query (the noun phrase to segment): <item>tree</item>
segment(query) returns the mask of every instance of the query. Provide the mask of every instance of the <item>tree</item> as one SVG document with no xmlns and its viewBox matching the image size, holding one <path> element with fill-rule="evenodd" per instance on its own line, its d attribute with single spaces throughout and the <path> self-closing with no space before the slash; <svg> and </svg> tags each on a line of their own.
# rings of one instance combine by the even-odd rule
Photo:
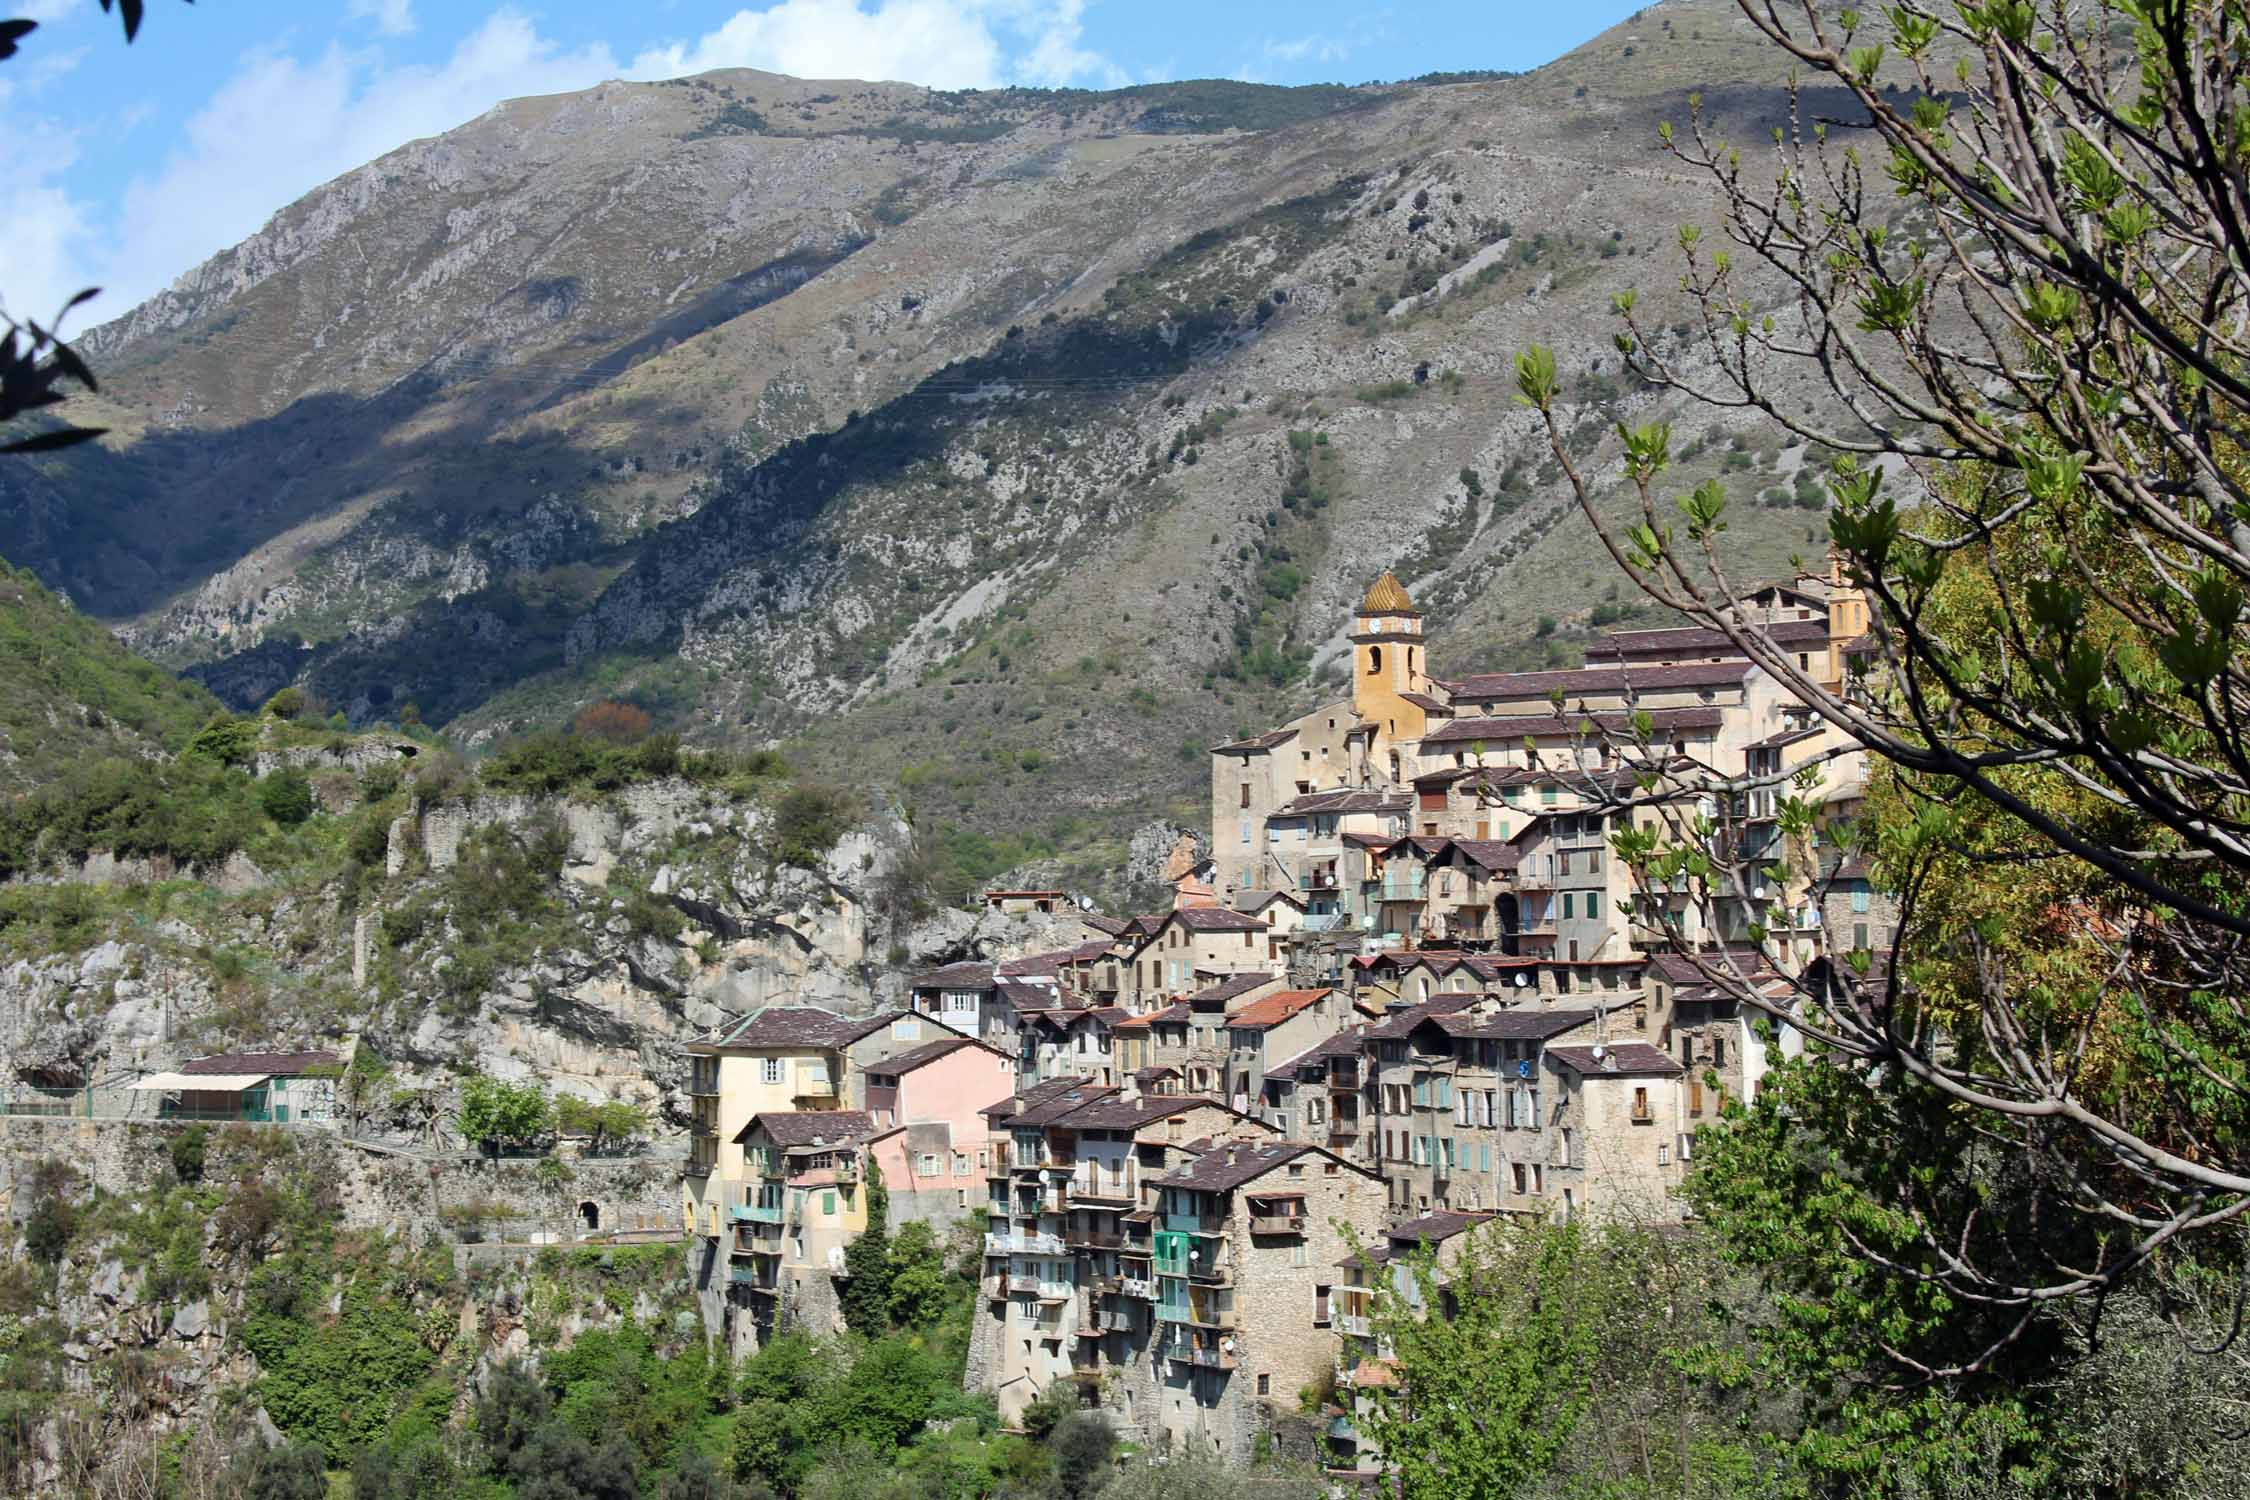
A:
<svg viewBox="0 0 2250 1500">
<path fill-rule="evenodd" d="M 1610 523 L 1570 447 L 1554 356 L 1535 348 L 1518 359 L 1518 380 L 1590 522 L 1652 599 L 1728 636 L 1850 743 L 1879 756 L 1898 801 L 1873 847 L 1901 905 L 1900 940 L 1881 956 L 1823 939 L 1824 961 L 1791 968 L 1797 993 L 1777 1001 L 1731 963 L 1706 963 L 1707 978 L 1806 1038 L 1838 1075 L 1830 1124 L 1854 1110 L 1947 1114 L 1966 1141 L 1943 1173 L 1892 1172 L 1863 1149 L 1853 1255 L 1987 1320 L 1986 1337 L 1938 1361 L 1890 1350 L 1912 1379 L 1972 1376 L 2075 1299 L 2096 1305 L 2160 1257 L 2250 1212 L 2250 1028 L 2236 1000 L 2250 987 L 2250 493 L 2238 443 L 2250 402 L 2241 316 L 2250 298 L 2250 197 L 2237 163 L 2249 143 L 2244 16 L 2228 7 L 2005 0 L 1956 8 L 1906 0 L 1870 18 L 1809 3 L 1743 0 L 1743 13 L 1791 62 L 1851 99 L 1859 125 L 1848 145 L 1802 113 L 1775 135 L 1768 176 L 1698 106 L 1664 145 L 1717 184 L 1732 251 L 1712 250 L 1694 225 L 1678 235 L 1697 335 L 1683 352 L 1624 294 L 1618 343 L 1636 375 L 1720 407 L 1754 411 L 1833 458 L 1830 537 L 1843 581 L 1869 603 L 1866 670 L 1833 691 L 1741 611 L 1722 547 L 1728 497 L 1715 479 L 1666 506 L 1657 482 L 1674 458 L 1662 425 L 1619 431 L 1639 517 Z M 1739 899 L 1778 867 L 1723 817 L 1629 839 L 1618 851 L 1644 875 Z M 1978 851 L 1983 912 L 1963 922 L 1936 902 L 1963 847 Z M 1806 842 L 1818 833 L 1809 785 L 1776 778 L 1785 831 Z M 1997 922 L 2009 878 L 2049 896 L 2027 929 Z M 1814 414 L 1782 385 L 1794 367 L 1826 389 Z M 1895 472 L 1914 484 L 1905 502 L 1885 492 Z"/>
<path fill-rule="evenodd" d="M 246 1500 L 328 1500 L 327 1454 L 318 1444 L 285 1442 L 264 1452 L 258 1460 L 246 1492 Z"/>
<path fill-rule="evenodd" d="M 853 1332 L 869 1338 L 879 1337 L 890 1327 L 890 1244 L 887 1228 L 887 1193 L 879 1169 L 870 1155 L 866 1161 L 867 1228 L 845 1249 L 845 1283 L 838 1299 L 847 1325 Z"/>
<path fill-rule="evenodd" d="M 887 1273 L 888 1321 L 891 1326 L 908 1330 L 931 1327 L 942 1315 L 949 1297 L 943 1251 L 928 1223 L 914 1220 L 902 1226 L 889 1244 Z"/>
<path fill-rule="evenodd" d="M 259 781 L 258 793 L 261 809 L 276 823 L 286 827 L 292 827 L 302 823 L 310 816 L 314 808 L 314 800 L 310 783 L 302 771 L 290 767 L 270 773 Z"/>
<path fill-rule="evenodd" d="M 1359 1421 L 1367 1436 L 1379 1447 L 1402 1500 L 1515 1495 L 1554 1470 L 1591 1398 L 1600 1323 L 1607 1310 L 1583 1227 L 1574 1225 L 1499 1226 L 1472 1232 L 1444 1282 L 1426 1252 L 1410 1266 L 1411 1293 L 1379 1277 L 1373 1315 L 1380 1341 L 1389 1347 L 1396 1383 L 1366 1385 L 1372 1404 Z"/>
<path fill-rule="evenodd" d="M 647 1115 L 639 1108 L 624 1101 L 613 1100 L 596 1103 L 571 1095 L 558 1095 L 554 1101 L 554 1123 L 558 1133 L 588 1137 L 588 1153 L 598 1154 L 605 1144 L 621 1144 L 647 1129 Z"/>
<path fill-rule="evenodd" d="M 1055 1479 L 1055 1493 L 1063 1500 L 1089 1500 L 1102 1491 L 1112 1470 L 1117 1443 L 1116 1434 L 1107 1417 L 1099 1412 L 1081 1410 L 1064 1419 L 1053 1432 L 1049 1445 Z"/>
<path fill-rule="evenodd" d="M 549 1129 L 551 1111 L 546 1092 L 534 1082 L 509 1083 L 481 1073 L 471 1073 L 462 1082 L 458 1125 L 462 1137 L 496 1153 L 507 1145 L 532 1141 Z"/>
<path fill-rule="evenodd" d="M 172 1138 L 168 1148 L 171 1163 L 176 1180 L 185 1186 L 201 1182 L 205 1167 L 209 1131 L 207 1125 L 195 1124 L 187 1127 Z"/>
</svg>

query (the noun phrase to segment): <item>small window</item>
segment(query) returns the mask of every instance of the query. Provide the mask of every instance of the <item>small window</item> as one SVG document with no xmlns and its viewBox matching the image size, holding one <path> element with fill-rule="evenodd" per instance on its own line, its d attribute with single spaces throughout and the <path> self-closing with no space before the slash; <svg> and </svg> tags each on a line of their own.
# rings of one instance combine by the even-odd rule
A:
<svg viewBox="0 0 2250 1500">
<path fill-rule="evenodd" d="M 1270 1394 L 1270 1375 L 1262 1372 L 1257 1375 L 1257 1395 L 1266 1396 Z"/>
</svg>

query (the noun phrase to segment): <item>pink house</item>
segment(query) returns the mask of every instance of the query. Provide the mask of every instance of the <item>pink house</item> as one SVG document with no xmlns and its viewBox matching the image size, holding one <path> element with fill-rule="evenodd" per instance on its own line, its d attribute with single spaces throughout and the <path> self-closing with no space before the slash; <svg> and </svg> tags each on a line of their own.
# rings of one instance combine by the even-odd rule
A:
<svg viewBox="0 0 2250 1500">
<path fill-rule="evenodd" d="M 948 1037 L 863 1063 L 858 1076 L 865 1098 L 853 1102 L 870 1113 L 877 1129 L 866 1146 L 887 1190 L 891 1225 L 924 1219 L 942 1233 L 984 1205 L 988 1141 L 982 1109 L 1015 1092 L 1016 1060 L 997 1048 L 966 1037 Z"/>
</svg>

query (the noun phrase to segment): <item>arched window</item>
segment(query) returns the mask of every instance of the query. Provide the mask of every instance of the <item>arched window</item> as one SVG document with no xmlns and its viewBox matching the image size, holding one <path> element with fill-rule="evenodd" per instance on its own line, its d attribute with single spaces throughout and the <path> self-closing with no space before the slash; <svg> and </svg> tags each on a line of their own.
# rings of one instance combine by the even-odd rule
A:
<svg viewBox="0 0 2250 1500">
<path fill-rule="evenodd" d="M 1368 670 L 1370 674 L 1378 674 L 1382 669 L 1382 650 L 1379 644 L 1369 647 L 1369 665 Z"/>
<path fill-rule="evenodd" d="M 1417 660 L 1417 648 L 1410 647 L 1408 651 L 1408 668 L 1409 676 L 1413 675 L 1418 671 Z"/>
</svg>

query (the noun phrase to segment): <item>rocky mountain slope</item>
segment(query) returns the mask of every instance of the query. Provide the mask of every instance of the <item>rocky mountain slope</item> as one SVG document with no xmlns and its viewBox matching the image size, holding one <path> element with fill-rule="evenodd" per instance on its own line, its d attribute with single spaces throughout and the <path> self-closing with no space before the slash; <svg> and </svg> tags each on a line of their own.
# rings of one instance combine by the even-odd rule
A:
<svg viewBox="0 0 2250 1500">
<path fill-rule="evenodd" d="M 1802 452 L 1631 387 L 1611 346 L 1610 298 L 1627 285 L 1681 339 L 1674 227 L 1712 216 L 1707 183 L 1658 151 L 1654 129 L 1699 93 L 1738 139 L 1761 140 L 1780 115 L 1782 68 L 1725 0 L 1670 0 L 1531 75 L 1336 89 L 1186 83 L 1106 93 L 930 90 L 733 72 L 513 102 L 340 178 L 91 338 L 113 440 L 0 476 L 0 525 L 15 559 L 239 707 L 299 682 L 361 726 L 413 714 L 471 740 L 554 721 L 593 697 L 628 697 L 701 744 L 775 743 L 836 774 L 904 784 L 916 809 L 960 839 L 998 840 L 986 864 L 1073 850 L 1096 862 L 1153 806 L 1193 809 L 1205 745 L 1304 700 L 1335 661 L 1335 630 L 1370 573 L 1396 567 L 1432 613 L 1434 667 L 1566 656 L 1585 627 L 1631 616 L 1633 593 L 1592 546 L 1512 391 L 1510 356 L 1535 338 L 1558 346 L 1589 449 L 1620 415 L 1674 415 L 1698 456 L 1681 479 L 1728 467 L 1750 506 L 1729 534 L 1744 572 L 1774 572 L 1817 545 Z"/>
</svg>

